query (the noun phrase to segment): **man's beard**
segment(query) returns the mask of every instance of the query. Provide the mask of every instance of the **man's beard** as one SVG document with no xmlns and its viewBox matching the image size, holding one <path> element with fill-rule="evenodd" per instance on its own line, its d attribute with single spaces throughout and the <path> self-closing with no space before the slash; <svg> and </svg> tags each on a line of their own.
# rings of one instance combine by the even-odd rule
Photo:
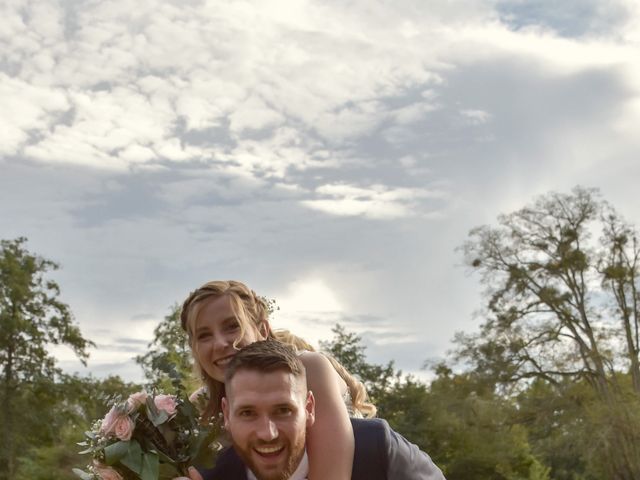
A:
<svg viewBox="0 0 640 480">
<path fill-rule="evenodd" d="M 288 442 L 285 446 L 285 451 L 288 455 L 282 469 L 275 471 L 266 472 L 261 470 L 252 460 L 253 456 L 234 443 L 234 448 L 244 463 L 254 474 L 258 480 L 288 480 L 293 474 L 299 465 L 303 457 L 305 448 L 305 437 L 299 439 L 298 443 L 294 445 Z M 261 447 L 269 443 L 260 443 Z M 254 451 L 252 455 L 257 455 Z M 253 444 L 250 448 L 252 451 Z"/>
</svg>

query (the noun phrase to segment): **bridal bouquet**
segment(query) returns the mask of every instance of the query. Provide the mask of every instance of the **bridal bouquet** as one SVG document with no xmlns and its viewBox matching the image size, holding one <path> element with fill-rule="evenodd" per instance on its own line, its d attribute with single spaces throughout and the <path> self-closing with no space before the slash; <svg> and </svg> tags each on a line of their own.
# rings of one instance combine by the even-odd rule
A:
<svg viewBox="0 0 640 480">
<path fill-rule="evenodd" d="M 73 469 L 74 473 L 83 480 L 150 480 L 169 479 L 179 476 L 188 476 L 187 468 L 196 463 L 203 466 L 212 462 L 215 456 L 215 449 L 220 445 L 215 441 L 221 431 L 215 424 L 201 425 L 196 407 L 189 400 L 173 395 L 158 394 L 154 396 L 142 391 L 131 395 L 125 401 L 117 400 L 104 418 L 95 422 L 91 431 L 85 432 L 86 440 L 78 445 L 85 447 L 81 454 L 92 454 L 92 462 L 85 470 Z"/>
</svg>

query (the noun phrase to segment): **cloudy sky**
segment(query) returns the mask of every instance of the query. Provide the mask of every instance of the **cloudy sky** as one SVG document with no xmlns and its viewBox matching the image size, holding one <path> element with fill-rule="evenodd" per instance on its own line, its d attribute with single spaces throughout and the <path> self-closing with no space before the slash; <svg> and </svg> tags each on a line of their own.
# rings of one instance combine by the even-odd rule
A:
<svg viewBox="0 0 640 480">
<path fill-rule="evenodd" d="M 472 313 L 481 306 L 479 279 L 468 274 L 456 249 L 473 226 L 484 224 L 550 190 L 567 191 L 577 184 L 598 188 L 631 222 L 640 223 L 637 181 L 640 176 L 640 5 L 634 0 L 456 0 L 278 0 L 179 0 L 8 0 L 0 6 L 0 238 L 29 237 L 28 249 L 61 263 L 54 275 L 84 334 L 99 345 L 92 352 L 88 370 L 99 376 L 114 373 L 136 381 L 142 374 L 131 358 L 144 351 L 156 323 L 193 288 L 210 279 L 239 279 L 280 304 L 273 325 L 288 328 L 314 342 L 331 337 L 330 329 L 337 321 L 363 337 L 371 362 L 395 361 L 406 372 L 417 372 L 425 360 L 444 356 L 455 331 L 476 328 Z M 62 366 L 71 372 L 79 367 L 66 349 L 56 350 Z"/>
</svg>

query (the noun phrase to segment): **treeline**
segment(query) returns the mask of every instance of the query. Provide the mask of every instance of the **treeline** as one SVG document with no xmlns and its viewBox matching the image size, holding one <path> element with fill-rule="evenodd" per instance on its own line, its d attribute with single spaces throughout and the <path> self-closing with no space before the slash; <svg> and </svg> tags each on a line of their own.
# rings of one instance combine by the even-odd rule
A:
<svg viewBox="0 0 640 480">
<path fill-rule="evenodd" d="M 576 187 L 570 194 L 547 194 L 521 210 L 499 217 L 497 225 L 474 228 L 460 250 L 470 270 L 477 271 L 486 288 L 478 333 L 456 335 L 449 357 L 433 367 L 433 380 L 427 384 L 397 370 L 392 361 L 382 366 L 368 362 L 360 337 L 336 325 L 333 338 L 320 345 L 363 380 L 378 411 L 395 428 L 430 454 L 449 480 L 497 479 L 512 480 L 640 480 L 639 270 L 640 250 L 637 233 L 596 191 Z M 87 462 L 76 454 L 76 443 L 91 423 L 107 411 L 106 399 L 115 394 L 125 395 L 142 387 L 114 377 L 103 379 L 65 375 L 47 352 L 47 344 L 68 344 L 83 361 L 92 343 L 83 337 L 73 321 L 68 307 L 58 300 L 59 287 L 46 276 L 56 265 L 27 251 L 22 239 L 2 241 L 0 253 L 0 362 L 2 366 L 0 429 L 0 480 L 72 479 L 71 468 Z M 178 310 L 176 305 L 157 327 L 147 353 L 136 358 L 149 384 L 170 392 L 173 370 L 189 377 L 191 368 L 188 346 L 176 317 Z"/>
</svg>

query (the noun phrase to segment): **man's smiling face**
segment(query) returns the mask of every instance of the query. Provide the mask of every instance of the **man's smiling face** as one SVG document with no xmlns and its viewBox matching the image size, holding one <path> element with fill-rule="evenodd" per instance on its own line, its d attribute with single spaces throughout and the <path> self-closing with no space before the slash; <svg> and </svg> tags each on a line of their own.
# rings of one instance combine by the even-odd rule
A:
<svg viewBox="0 0 640 480">
<path fill-rule="evenodd" d="M 259 480 L 285 480 L 293 474 L 301 460 L 305 450 L 306 429 L 312 425 L 314 420 L 314 403 L 313 396 L 307 389 L 304 378 L 297 378 L 292 374 L 282 370 L 265 373 L 249 370 L 238 370 L 226 386 L 226 397 L 222 401 L 225 423 L 225 427 L 231 435 L 236 452 L 253 472 Z"/>
</svg>

